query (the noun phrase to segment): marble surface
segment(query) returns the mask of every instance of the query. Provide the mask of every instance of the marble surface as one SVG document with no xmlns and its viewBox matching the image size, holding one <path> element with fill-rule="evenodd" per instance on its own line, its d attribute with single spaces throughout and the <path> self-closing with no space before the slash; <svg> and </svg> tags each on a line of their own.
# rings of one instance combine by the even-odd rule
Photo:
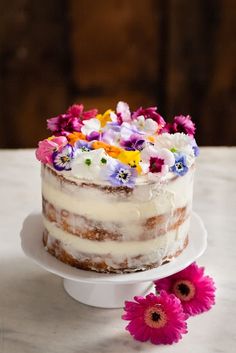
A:
<svg viewBox="0 0 236 353">
<path fill-rule="evenodd" d="M 202 148 L 198 164 L 195 182 L 194 209 L 202 218 L 208 231 L 208 248 L 198 263 L 205 266 L 208 273 L 214 277 L 218 289 L 215 307 L 209 312 L 188 320 L 189 333 L 177 344 L 170 346 L 155 346 L 148 343 L 141 343 L 134 341 L 124 329 L 126 322 L 121 320 L 122 309 L 100 309 L 86 306 L 75 301 L 66 294 L 62 286 L 62 280 L 56 276 L 48 273 L 25 257 L 21 249 L 19 234 L 23 220 L 31 211 L 40 207 L 40 176 L 39 165 L 35 160 L 33 150 L 0 151 L 0 193 L 1 197 L 0 212 L 0 353 L 87 353 L 154 352 L 202 352 L 236 352 L 236 329 L 235 325 L 236 309 L 236 283 L 235 270 L 236 228 L 236 148 L 220 148 Z"/>
</svg>

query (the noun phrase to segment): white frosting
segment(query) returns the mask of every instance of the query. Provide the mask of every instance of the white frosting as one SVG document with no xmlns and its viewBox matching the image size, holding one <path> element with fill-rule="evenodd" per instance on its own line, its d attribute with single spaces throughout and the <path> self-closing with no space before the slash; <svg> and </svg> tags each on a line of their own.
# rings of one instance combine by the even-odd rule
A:
<svg viewBox="0 0 236 353">
<path fill-rule="evenodd" d="M 56 224 L 51 222 L 44 218 L 43 220 L 45 228 L 53 237 L 61 242 L 64 249 L 69 253 L 76 251 L 86 254 L 97 255 L 110 255 L 113 257 L 122 261 L 123 258 L 139 256 L 140 255 L 154 256 L 161 249 L 164 256 L 172 255 L 179 249 L 180 245 L 183 244 L 188 232 L 189 226 L 189 218 L 181 225 L 176 230 L 172 230 L 161 236 L 159 236 L 154 239 L 142 241 L 121 241 L 123 242 L 109 240 L 107 241 L 99 241 L 84 239 L 64 231 L 56 226 Z"/>
<path fill-rule="evenodd" d="M 47 172 L 43 173 L 42 193 L 46 200 L 57 207 L 73 213 L 81 215 L 96 221 L 128 223 L 131 228 L 131 222 L 141 221 L 151 217 L 171 212 L 176 208 L 183 207 L 189 204 L 191 205 L 193 180 L 193 173 L 191 170 L 184 176 L 173 179 L 160 186 L 153 184 L 147 184 L 136 186 L 131 196 L 124 195 L 123 197 L 107 193 L 93 187 L 82 187 L 67 183 L 61 184 L 54 176 Z"/>
</svg>

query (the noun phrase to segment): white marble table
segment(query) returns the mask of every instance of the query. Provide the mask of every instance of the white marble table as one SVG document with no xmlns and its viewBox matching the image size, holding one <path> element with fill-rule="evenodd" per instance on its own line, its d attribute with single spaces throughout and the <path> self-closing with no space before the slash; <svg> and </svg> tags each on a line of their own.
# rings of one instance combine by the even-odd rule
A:
<svg viewBox="0 0 236 353">
<path fill-rule="evenodd" d="M 33 150 L 0 151 L 0 193 L 1 197 L 0 212 L 0 353 L 107 353 L 156 352 L 227 353 L 236 351 L 236 292 L 235 268 L 236 230 L 236 148 L 202 148 L 196 175 L 194 207 L 204 221 L 209 234 L 207 251 L 197 262 L 207 267 L 207 272 L 214 277 L 218 288 L 216 306 L 207 313 L 188 320 L 189 332 L 178 344 L 170 346 L 155 346 L 148 343 L 141 343 L 134 341 L 124 329 L 126 322 L 121 320 L 122 309 L 100 309 L 86 306 L 75 301 L 66 294 L 63 288 L 61 279 L 43 270 L 24 255 L 21 249 L 19 234 L 24 217 L 31 211 L 40 207 L 40 189 L 39 164 L 35 160 Z"/>
</svg>

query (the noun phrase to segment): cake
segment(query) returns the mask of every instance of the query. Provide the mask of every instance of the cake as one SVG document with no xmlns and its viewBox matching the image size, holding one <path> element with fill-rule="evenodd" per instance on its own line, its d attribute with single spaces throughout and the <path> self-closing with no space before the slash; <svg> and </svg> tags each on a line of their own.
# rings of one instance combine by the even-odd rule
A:
<svg viewBox="0 0 236 353">
<path fill-rule="evenodd" d="M 65 113 L 47 120 L 47 125 L 51 133 L 50 137 L 40 142 L 36 151 L 36 157 L 41 163 L 42 189 L 42 207 L 44 230 L 42 240 L 46 250 L 62 262 L 80 269 L 102 272 L 123 273 L 150 269 L 170 261 L 179 255 L 188 244 L 189 227 L 192 205 L 193 181 L 196 157 L 199 150 L 194 138 L 195 126 L 190 117 L 181 115 L 174 118 L 172 123 L 166 123 L 155 107 L 139 108 L 132 113 L 127 103 L 119 102 L 115 110 L 110 109 L 101 114 L 95 109 L 84 111 L 83 104 L 74 104 Z"/>
</svg>

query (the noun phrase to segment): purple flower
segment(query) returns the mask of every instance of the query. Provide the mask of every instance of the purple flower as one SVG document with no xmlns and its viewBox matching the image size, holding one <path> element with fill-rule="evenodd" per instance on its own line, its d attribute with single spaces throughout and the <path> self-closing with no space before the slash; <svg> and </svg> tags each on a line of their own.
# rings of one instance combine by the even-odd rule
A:
<svg viewBox="0 0 236 353">
<path fill-rule="evenodd" d="M 97 140 L 101 140 L 101 133 L 96 131 L 91 132 L 89 135 L 86 135 L 87 140 L 90 141 Z"/>
<path fill-rule="evenodd" d="M 55 151 L 52 156 L 53 164 L 54 168 L 59 171 L 66 170 L 70 170 L 71 168 L 71 163 L 74 156 L 74 150 L 71 145 L 67 144 L 61 151 Z"/>
<path fill-rule="evenodd" d="M 121 127 L 118 123 L 114 122 L 110 122 L 112 123 L 107 123 L 106 128 L 106 129 L 102 134 L 102 141 L 104 141 L 104 142 L 112 145 L 116 144 L 115 145 L 119 143 L 120 139 L 120 133 Z"/>
<path fill-rule="evenodd" d="M 175 164 L 170 168 L 170 172 L 171 171 L 176 174 L 180 176 L 184 176 L 188 171 L 188 169 L 186 157 L 184 154 L 180 153 L 174 153 L 175 160 Z"/>
<path fill-rule="evenodd" d="M 135 183 L 135 178 L 136 180 L 137 174 L 136 169 L 124 164 L 117 162 L 119 161 L 113 161 L 115 162 L 107 166 L 107 171 L 106 173 L 111 184 L 115 186 L 125 186 L 130 188 L 134 187 Z"/>
<path fill-rule="evenodd" d="M 194 152 L 194 156 L 197 157 L 199 156 L 200 152 L 200 150 L 197 144 L 195 139 L 193 138 L 192 144 L 192 148 Z"/>
<path fill-rule="evenodd" d="M 75 143 L 74 148 L 75 150 L 79 149 L 83 151 L 84 152 L 88 152 L 92 150 L 92 148 L 90 144 L 91 143 L 86 142 L 88 141 L 79 140 Z"/>
<path fill-rule="evenodd" d="M 133 120 L 138 118 L 140 116 L 144 116 L 146 120 L 147 119 L 149 118 L 152 119 L 157 122 L 157 123 L 160 127 L 164 127 L 165 123 L 165 121 L 162 116 L 158 113 L 157 112 L 157 107 L 153 107 L 145 108 L 140 107 L 132 114 L 132 118 Z"/>
<path fill-rule="evenodd" d="M 132 151 L 137 150 L 141 151 L 144 147 L 145 143 L 145 141 L 141 136 L 140 134 L 132 134 L 129 139 L 120 141 L 120 145 L 126 149 L 127 150 Z"/>
<path fill-rule="evenodd" d="M 84 113 L 84 107 L 82 104 L 76 105 L 78 104 L 75 104 L 70 107 L 69 108 L 65 114 L 61 114 L 55 117 L 51 118 L 47 120 L 47 125 L 48 129 L 52 131 L 55 135 L 66 135 L 69 133 L 76 131 L 76 132 L 80 132 L 81 131 L 82 123 L 83 120 L 87 120 L 92 118 L 96 116 L 97 112 L 97 109 L 93 109 Z"/>
</svg>

